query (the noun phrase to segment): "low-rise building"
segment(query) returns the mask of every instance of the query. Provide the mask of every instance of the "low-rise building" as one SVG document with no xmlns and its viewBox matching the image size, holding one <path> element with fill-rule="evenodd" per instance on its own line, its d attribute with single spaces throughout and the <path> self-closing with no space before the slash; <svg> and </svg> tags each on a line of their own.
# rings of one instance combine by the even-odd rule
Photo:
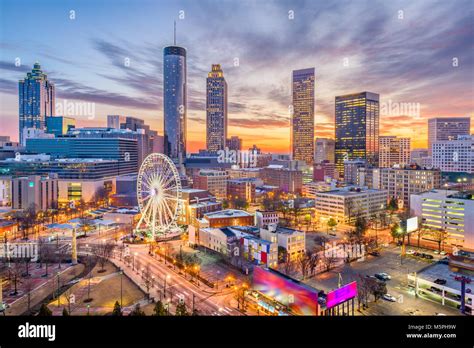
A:
<svg viewBox="0 0 474 348">
<path fill-rule="evenodd" d="M 264 228 L 268 226 L 269 225 L 278 225 L 279 221 L 279 219 L 278 212 L 274 211 L 265 211 L 257 210 L 255 214 L 255 225 L 260 228 Z"/>
<path fill-rule="evenodd" d="M 255 190 L 257 185 L 262 180 L 255 178 L 241 178 L 239 179 L 232 179 L 227 181 L 227 197 L 229 200 L 236 199 L 240 199 L 245 201 L 248 203 L 254 203 L 256 198 Z"/>
<path fill-rule="evenodd" d="M 317 192 L 323 192 L 330 191 L 336 189 L 336 186 L 337 182 L 335 181 L 325 182 L 327 181 L 319 181 L 317 182 L 313 182 L 305 183 L 303 186 L 302 194 L 307 197 L 312 198 L 314 198 Z"/>
<path fill-rule="evenodd" d="M 301 170 L 297 170 L 284 167 L 280 165 L 270 165 L 270 166 L 263 168 L 260 172 L 261 177 L 265 184 L 265 185 L 276 186 L 283 192 L 288 192 L 292 193 L 301 192 L 303 181 L 303 173 Z"/>
<path fill-rule="evenodd" d="M 411 215 L 419 217 L 423 225 L 432 229 L 446 231 L 448 237 L 443 243 L 462 249 L 470 250 L 474 251 L 474 198 L 472 194 L 464 193 L 452 190 L 433 190 L 429 191 L 410 195 L 410 209 Z"/>
<path fill-rule="evenodd" d="M 207 222 L 209 227 L 214 227 L 216 228 L 232 226 L 246 226 L 253 225 L 254 221 L 254 215 L 242 210 L 230 209 L 229 209 L 208 213 L 204 215 L 203 219 Z"/>
<path fill-rule="evenodd" d="M 298 256 L 305 253 L 306 249 L 305 236 L 305 232 L 292 229 L 288 228 L 278 227 L 274 225 L 263 228 L 260 229 L 260 237 L 266 240 L 277 243 L 278 247 L 284 248 L 291 260 L 296 260 Z"/>
<path fill-rule="evenodd" d="M 341 189 L 325 192 L 317 192 L 315 195 L 315 211 L 318 216 L 324 218 L 333 218 L 340 223 L 351 223 L 355 221 L 357 217 L 363 217 L 368 218 L 374 214 L 385 211 L 387 202 L 387 191 L 383 190 L 351 188 Z"/>
<path fill-rule="evenodd" d="M 193 177 L 193 188 L 205 190 L 209 191 L 213 195 L 218 199 L 222 200 L 227 198 L 227 185 L 228 175 L 225 171 L 213 170 L 200 170 L 198 174 Z"/>
</svg>

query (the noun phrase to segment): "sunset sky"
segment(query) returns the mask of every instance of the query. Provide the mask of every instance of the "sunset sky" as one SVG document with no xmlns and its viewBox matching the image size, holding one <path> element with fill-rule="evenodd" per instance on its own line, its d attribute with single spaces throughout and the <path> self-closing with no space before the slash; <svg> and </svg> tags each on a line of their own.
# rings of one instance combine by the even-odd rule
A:
<svg viewBox="0 0 474 348">
<path fill-rule="evenodd" d="M 37 60 L 56 86 L 57 102 L 95 102 L 95 117 L 90 121 L 86 115 L 76 115 L 78 126 L 105 126 L 107 114 L 132 115 L 143 119 L 162 134 L 162 49 L 173 42 L 173 20 L 177 20 L 177 43 L 187 49 L 188 87 L 188 147 L 193 151 L 205 147 L 205 79 L 212 64 L 221 64 L 228 84 L 229 96 L 229 134 L 243 137 L 245 149 L 255 143 L 265 151 L 289 152 L 289 106 L 291 102 L 291 71 L 315 66 L 316 79 L 315 100 L 315 131 L 317 137 L 334 137 L 334 99 L 336 95 L 365 91 L 381 94 L 381 135 L 396 135 L 412 137 L 412 147 L 425 147 L 427 143 L 427 118 L 435 116 L 474 116 L 474 26 L 472 22 L 474 7 L 472 0 L 436 1 L 293 1 L 196 1 L 124 1 L 120 0 L 44 1 L 2 0 L 0 6 L 0 134 L 18 138 L 18 82 Z M 419 115 L 402 110 L 407 104 L 419 105 Z M 21 59 L 21 66 L 15 66 L 15 58 Z M 70 19 L 71 11 L 75 11 L 75 19 Z"/>
</svg>

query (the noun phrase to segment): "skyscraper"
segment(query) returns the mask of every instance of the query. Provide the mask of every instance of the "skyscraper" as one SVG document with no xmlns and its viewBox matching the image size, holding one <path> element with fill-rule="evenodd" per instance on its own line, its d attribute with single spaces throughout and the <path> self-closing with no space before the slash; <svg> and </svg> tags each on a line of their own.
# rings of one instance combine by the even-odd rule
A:
<svg viewBox="0 0 474 348">
<path fill-rule="evenodd" d="M 316 163 L 320 163 L 324 161 L 329 161 L 330 163 L 334 163 L 334 153 L 335 143 L 334 139 L 324 138 L 316 138 L 315 143 L 315 157 L 314 162 Z"/>
<path fill-rule="evenodd" d="M 53 83 L 47 79 L 47 76 L 41 69 L 40 63 L 36 62 L 33 67 L 32 72 L 28 72 L 26 78 L 19 81 L 19 137 L 20 141 L 24 146 L 23 132 L 24 128 L 35 128 L 45 130 L 45 118 L 48 116 L 55 116 L 55 88 Z"/>
<path fill-rule="evenodd" d="M 436 118 L 432 118 L 428 120 L 428 151 L 431 157 L 432 151 L 432 146 L 434 142 L 440 141 L 457 140 L 457 135 L 470 135 L 470 117 L 438 117 Z"/>
<path fill-rule="evenodd" d="M 291 143 L 292 159 L 297 160 L 304 160 L 308 164 L 312 165 L 314 160 L 314 102 L 315 80 L 315 68 L 309 68 L 307 69 L 297 70 L 293 71 L 292 82 L 292 96 L 293 114 L 291 118 Z"/>
<path fill-rule="evenodd" d="M 343 176 L 344 170 L 344 160 L 362 159 L 367 161 L 368 165 L 378 166 L 379 148 L 379 95 L 374 93 L 365 92 L 353 94 L 335 97 L 335 154 L 336 166 L 339 173 Z"/>
<path fill-rule="evenodd" d="M 206 84 L 207 88 L 206 103 L 206 121 L 207 129 L 206 138 L 207 150 L 211 152 L 216 152 L 225 148 L 227 136 L 227 85 L 220 64 L 213 64 L 212 69 L 208 74 Z"/>
<path fill-rule="evenodd" d="M 187 97 L 186 74 L 187 76 L 186 61 L 186 52 L 185 48 L 173 45 L 164 48 L 164 62 L 163 66 L 164 82 L 163 94 L 164 104 L 164 153 L 172 159 L 178 166 L 183 167 L 186 156 L 186 127 Z"/>
</svg>

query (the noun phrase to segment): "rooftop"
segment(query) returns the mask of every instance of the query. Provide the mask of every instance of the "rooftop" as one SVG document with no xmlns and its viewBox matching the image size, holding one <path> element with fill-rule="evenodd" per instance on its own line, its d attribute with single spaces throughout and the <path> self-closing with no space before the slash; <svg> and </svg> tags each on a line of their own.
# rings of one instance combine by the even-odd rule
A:
<svg viewBox="0 0 474 348">
<path fill-rule="evenodd" d="M 455 276 L 470 276 L 471 279 L 474 279 L 473 275 L 463 271 L 455 272 L 450 269 L 449 265 L 443 263 L 437 262 L 419 272 L 417 275 L 420 278 L 428 281 L 433 282 L 437 279 L 445 279 L 447 283 L 443 286 L 456 290 L 461 291 L 461 282 L 456 280 L 455 281 Z M 474 283 L 472 282 L 469 284 L 466 283 L 466 289 L 471 289 L 471 293 L 474 289 Z"/>
<path fill-rule="evenodd" d="M 225 209 L 227 210 L 215 211 L 217 212 L 212 212 L 205 214 L 205 217 L 212 218 L 226 218 L 235 217 L 233 218 L 240 217 L 246 217 L 251 216 L 253 215 L 243 210 L 229 209 Z"/>
</svg>

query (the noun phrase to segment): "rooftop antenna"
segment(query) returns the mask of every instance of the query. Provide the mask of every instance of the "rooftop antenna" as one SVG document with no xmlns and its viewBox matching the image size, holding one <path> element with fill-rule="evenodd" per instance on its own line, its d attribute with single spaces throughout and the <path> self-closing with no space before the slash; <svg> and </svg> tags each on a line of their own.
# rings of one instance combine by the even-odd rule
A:
<svg viewBox="0 0 474 348">
<path fill-rule="evenodd" d="M 174 46 L 176 46 L 176 21 L 174 21 Z"/>
</svg>

